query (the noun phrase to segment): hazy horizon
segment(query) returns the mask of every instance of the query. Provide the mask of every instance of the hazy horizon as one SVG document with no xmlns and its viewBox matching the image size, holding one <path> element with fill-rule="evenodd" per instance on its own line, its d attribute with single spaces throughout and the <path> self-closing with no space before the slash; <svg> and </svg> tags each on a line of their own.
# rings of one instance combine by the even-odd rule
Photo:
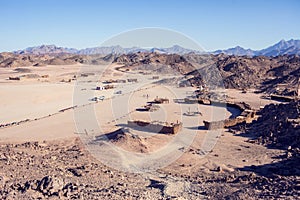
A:
<svg viewBox="0 0 300 200">
<path fill-rule="evenodd" d="M 167 48 L 171 48 L 175 46 L 178 46 L 187 49 L 198 51 L 209 52 L 213 52 L 219 50 L 226 50 L 232 48 L 241 47 L 247 50 L 249 49 L 255 51 L 259 51 L 274 45 L 275 44 L 283 40 L 287 41 L 294 40 L 299 40 L 297 39 L 292 38 L 288 40 L 286 40 L 282 39 L 282 40 L 278 41 L 275 43 L 268 46 L 264 47 L 261 49 L 253 49 L 246 47 L 241 46 L 239 45 L 227 48 L 228 49 L 217 49 L 209 51 L 204 49 L 187 48 L 182 46 L 178 44 L 172 44 L 168 46 L 152 46 L 148 47 L 142 46 L 126 46 L 119 44 L 106 45 L 92 46 L 94 47 L 77 48 L 64 46 L 60 46 L 55 44 L 42 44 L 34 46 L 29 46 L 23 49 L 17 49 L 10 51 L 2 51 L 3 52 L 9 52 L 20 51 L 24 50 L 28 48 L 31 48 L 45 46 L 55 46 L 59 48 L 74 49 L 79 50 L 77 51 L 81 50 L 93 48 L 99 48 L 103 47 L 104 48 L 115 47 L 119 46 L 122 48 L 139 48 L 147 50 L 149 50 L 153 48 L 163 48 L 161 49 Z M 0 52 L 1 54 L 1 51 Z"/>
</svg>

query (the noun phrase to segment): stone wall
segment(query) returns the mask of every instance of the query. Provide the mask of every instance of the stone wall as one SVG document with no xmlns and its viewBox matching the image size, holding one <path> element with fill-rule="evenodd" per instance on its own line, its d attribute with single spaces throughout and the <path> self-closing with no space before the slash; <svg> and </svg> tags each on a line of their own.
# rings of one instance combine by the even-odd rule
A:
<svg viewBox="0 0 300 200">
<path fill-rule="evenodd" d="M 210 122 L 206 121 L 203 121 L 205 127 L 209 130 L 217 129 L 226 128 L 233 126 L 237 124 L 246 122 L 251 121 L 255 118 L 255 111 L 251 110 L 244 110 L 241 114 L 241 115 L 235 118 L 222 120 L 218 121 L 214 121 Z"/>
<path fill-rule="evenodd" d="M 128 121 L 128 125 L 129 127 L 138 128 L 144 129 L 144 130 L 156 133 L 171 134 L 175 134 L 181 130 L 182 128 L 182 123 L 169 123 L 171 124 L 164 123 L 152 122 L 135 120 L 133 121 Z"/>
</svg>

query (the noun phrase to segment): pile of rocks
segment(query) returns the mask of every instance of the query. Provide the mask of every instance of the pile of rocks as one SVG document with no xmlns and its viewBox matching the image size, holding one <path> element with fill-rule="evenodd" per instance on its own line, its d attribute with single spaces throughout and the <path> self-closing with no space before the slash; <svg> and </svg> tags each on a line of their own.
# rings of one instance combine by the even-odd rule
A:
<svg viewBox="0 0 300 200">
<path fill-rule="evenodd" d="M 198 86 L 208 85 L 221 86 L 226 88 L 243 89 L 255 88 L 257 90 L 271 94 L 288 95 L 294 95 L 296 90 L 298 79 L 300 75 L 300 59 L 294 55 L 287 55 L 274 57 L 258 56 L 254 57 L 227 55 L 222 54 L 216 55 L 207 55 L 189 54 L 185 55 L 148 53 L 136 53 L 132 54 L 126 54 L 116 57 L 114 62 L 119 63 L 124 65 L 123 69 L 132 70 L 151 70 L 151 74 L 155 71 L 161 73 L 179 72 L 181 75 L 185 75 L 188 81 L 181 84 L 186 85 L 193 85 Z"/>
<path fill-rule="evenodd" d="M 107 167 L 92 157 L 84 150 L 80 141 L 76 140 L 75 142 L 68 141 L 67 143 L 61 142 L 50 143 L 46 142 L 28 142 L 16 144 L 0 144 L 0 199 L 138 199 L 138 197 L 145 199 L 150 195 L 153 199 L 157 199 L 161 198 L 161 192 L 158 188 L 150 191 L 144 191 L 150 181 L 144 178 L 139 175 L 122 172 Z"/>
<path fill-rule="evenodd" d="M 296 101 L 286 104 L 281 104 L 277 105 L 271 104 L 266 106 L 258 113 L 260 116 L 257 121 L 251 124 L 247 125 L 247 132 L 252 132 L 258 137 L 254 140 L 258 143 L 275 147 L 292 150 L 296 148 L 300 148 L 300 125 L 299 121 L 300 117 L 300 101 Z"/>
<path fill-rule="evenodd" d="M 265 177 L 248 171 L 241 171 L 237 170 L 229 173 L 223 171 L 221 167 L 218 167 L 213 174 L 205 174 L 200 169 L 197 173 L 189 174 L 176 172 L 172 173 L 167 170 L 160 170 L 151 174 L 133 174 L 116 170 L 105 166 L 100 162 L 91 157 L 89 153 L 82 148 L 82 144 L 78 141 L 65 143 L 33 142 L 29 142 L 18 144 L 0 144 L 0 199 L 154 199 L 209 199 L 258 199 L 266 197 L 293 199 L 300 195 L 298 194 L 300 184 L 296 177 L 288 176 Z"/>
<path fill-rule="evenodd" d="M 253 170 L 259 172 L 263 172 L 263 174 L 274 174 L 286 176 L 300 176 L 300 165 L 299 167 L 300 159 L 300 101 L 299 101 L 288 102 L 290 103 L 276 105 L 272 104 L 265 106 L 258 114 L 261 116 L 256 120 L 249 124 L 241 124 L 231 128 L 236 131 L 237 131 L 246 136 L 250 137 L 249 142 L 254 143 L 265 145 L 271 148 L 275 148 L 285 150 L 285 154 L 282 158 L 282 160 L 277 163 L 269 164 L 271 165 L 258 168 L 253 168 Z"/>
</svg>

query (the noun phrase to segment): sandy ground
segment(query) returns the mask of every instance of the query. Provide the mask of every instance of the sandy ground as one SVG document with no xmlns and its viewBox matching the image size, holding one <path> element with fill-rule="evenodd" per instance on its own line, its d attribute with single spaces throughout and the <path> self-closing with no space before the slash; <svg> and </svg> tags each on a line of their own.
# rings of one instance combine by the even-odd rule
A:
<svg viewBox="0 0 300 200">
<path fill-rule="evenodd" d="M 126 124 L 128 120 L 134 120 L 139 119 L 144 120 L 168 122 L 183 122 L 184 124 L 182 132 L 188 135 L 192 135 L 190 140 L 197 134 L 197 143 L 202 145 L 208 132 L 205 130 L 197 130 L 197 126 L 203 126 L 203 120 L 221 120 L 227 118 L 233 114 L 225 108 L 214 107 L 202 105 L 190 104 L 178 104 L 172 100 L 184 98 L 194 90 L 194 88 L 179 88 L 167 85 L 157 85 L 152 83 L 151 75 L 147 76 L 133 73 L 124 73 L 114 70 L 114 66 L 107 68 L 104 66 L 85 66 L 73 65 L 71 66 L 58 66 L 28 67 L 32 74 L 37 74 L 41 76 L 46 74 L 50 76 L 41 82 L 41 78 L 22 79 L 19 81 L 11 81 L 6 78 L 10 76 L 23 75 L 25 73 L 18 73 L 10 69 L 2 69 L 0 89 L 1 100 L 0 107 L 0 120 L 1 124 L 16 122 L 27 119 L 31 121 L 17 125 L 5 127 L 0 129 L 0 137 L 1 141 L 24 141 L 47 140 L 62 138 L 76 137 L 80 134 L 88 134 L 93 136 L 97 136 L 108 133 Z M 256 107 L 270 102 L 265 99 L 261 99 L 259 95 L 252 92 L 244 94 L 239 91 L 233 90 L 225 90 L 230 100 L 239 101 L 245 101 Z M 153 151 L 173 138 L 162 135 L 156 135 L 144 133 L 140 131 L 131 130 L 132 133 L 148 139 L 149 151 Z M 130 78 L 137 78 L 139 83 L 120 83 L 114 84 L 116 88 L 111 90 L 96 91 L 94 87 L 103 85 L 101 81 L 113 79 L 127 79 Z M 170 104 L 159 104 L 159 111 L 151 112 L 143 112 L 135 110 L 141 108 L 156 97 L 169 98 Z M 202 115 L 192 116 L 184 116 L 189 111 L 200 111 Z M 92 102 L 91 98 L 101 96 L 105 97 L 104 101 Z M 77 105 L 80 107 L 60 112 L 60 110 Z M 77 75 L 77 83 L 74 79 L 70 82 L 61 82 L 61 80 L 73 79 Z M 89 77 L 80 77 L 84 73 L 90 73 Z M 169 77 L 173 77 L 169 75 L 166 75 L 159 78 Z M 122 94 L 114 94 L 120 90 Z"/>
<path fill-rule="evenodd" d="M 266 105 L 271 103 L 278 104 L 278 101 L 271 100 L 266 98 L 262 98 L 262 94 L 257 93 L 256 94 L 254 89 L 246 91 L 248 92 L 246 93 L 244 93 L 240 91 L 238 91 L 234 89 L 226 89 L 225 92 L 227 96 L 228 94 L 228 100 L 244 102 L 249 104 L 254 109 L 258 110 Z"/>
<path fill-rule="evenodd" d="M 29 119 L 33 119 L 43 117 L 55 113 L 64 108 L 72 106 L 73 83 L 64 83 L 60 81 L 70 79 L 79 71 L 79 65 L 71 65 L 69 66 L 54 66 L 32 67 L 26 67 L 26 69 L 30 70 L 30 73 L 18 73 L 11 69 L 6 69 L 4 68 L 0 69 L 0 94 L 1 98 L 0 111 L 0 124 L 2 124 Z M 6 80 L 10 77 L 22 76 L 27 74 L 48 75 L 50 78 L 24 78 L 19 81 Z"/>
<path fill-rule="evenodd" d="M 31 141 L 43 141 L 72 140 L 79 137 L 86 139 L 83 143 L 93 142 L 96 136 L 103 135 L 115 130 L 119 127 L 124 127 L 128 120 L 132 119 L 155 120 L 172 122 L 183 121 L 183 128 L 179 137 L 153 134 L 131 129 L 130 133 L 138 136 L 138 140 L 132 140 L 132 144 L 128 143 L 128 139 L 118 141 L 114 144 L 129 153 L 141 152 L 146 147 L 147 152 L 155 152 L 171 141 L 173 145 L 169 150 L 176 149 L 178 157 L 171 161 L 166 161 L 163 170 L 167 173 L 191 175 L 198 173 L 213 173 L 219 166 L 224 171 L 231 172 L 238 168 L 253 165 L 270 163 L 274 161 L 274 156 L 281 152 L 245 142 L 246 138 L 236 136 L 224 130 L 217 132 L 211 132 L 204 129 L 197 130 L 198 126 L 203 126 L 203 120 L 219 120 L 227 118 L 233 114 L 228 109 L 201 105 L 175 103 L 172 99 L 183 98 L 195 88 L 180 88 L 167 86 L 155 85 L 149 76 L 118 72 L 111 69 L 103 72 L 104 66 L 92 67 L 88 71 L 97 74 L 78 78 L 78 73 L 86 72 L 87 66 L 74 66 L 29 67 L 32 73 L 42 75 L 46 74 L 50 77 L 44 80 L 39 78 L 27 80 L 13 81 L 5 80 L 10 76 L 21 75 L 10 69 L 1 69 L 0 76 L 0 125 L 30 118 L 30 121 L 6 127 L 0 129 L 0 143 L 19 143 Z M 230 100 L 239 101 L 244 101 L 256 108 L 271 102 L 250 91 L 245 94 L 235 90 L 226 90 Z M 125 79 L 130 78 L 138 78 L 139 83 L 117 83 L 115 90 L 94 91 L 95 86 L 104 84 L 94 82 L 100 80 L 108 80 L 113 78 Z M 161 104 L 159 110 L 152 113 L 146 112 L 140 112 L 136 110 L 154 99 L 156 97 L 170 98 L 170 104 Z M 105 149 L 98 144 L 89 146 L 90 153 L 101 161 L 102 156 L 113 159 L 113 155 L 120 156 L 111 152 L 109 148 Z M 189 111 L 200 111 L 203 115 L 191 116 L 182 115 Z M 135 156 L 125 158 L 135 164 L 140 162 L 139 158 Z M 77 82 L 61 82 L 62 79 L 66 80 L 71 79 L 77 74 Z M 90 100 L 94 97 L 105 96 L 104 100 L 96 102 Z M 62 112 L 58 111 L 75 105 L 79 107 Z M 123 155 L 120 165 L 125 164 Z M 122 91 L 122 94 L 115 94 L 116 91 Z M 153 155 L 154 161 L 158 157 Z M 98 158 L 100 150 L 102 155 Z"/>
<path fill-rule="evenodd" d="M 60 84 L 61 83 L 54 84 L 48 83 L 34 84 L 36 83 L 24 84 L 8 84 L 4 83 L 0 85 L 0 94 L 1 98 L 0 113 L 0 123 L 2 124 L 11 122 L 16 121 L 20 121 L 26 119 L 33 119 L 52 114 L 62 109 L 72 106 L 73 84 L 64 83 Z"/>
</svg>

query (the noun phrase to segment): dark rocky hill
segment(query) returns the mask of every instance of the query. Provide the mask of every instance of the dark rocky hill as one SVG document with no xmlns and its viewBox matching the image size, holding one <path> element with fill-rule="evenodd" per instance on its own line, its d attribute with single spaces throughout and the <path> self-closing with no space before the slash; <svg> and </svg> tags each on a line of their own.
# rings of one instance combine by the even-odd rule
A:
<svg viewBox="0 0 300 200">
<path fill-rule="evenodd" d="M 263 56 L 247 57 L 249 56 L 228 56 L 223 54 L 215 55 L 209 55 L 189 54 L 183 55 L 169 54 L 147 53 L 136 53 L 132 54 L 124 54 L 115 58 L 114 62 L 124 65 L 123 69 L 132 70 L 141 69 L 142 65 L 144 70 L 148 70 L 152 72 L 162 68 L 172 68 L 173 71 L 189 77 L 189 79 L 196 83 L 200 84 L 205 75 L 205 79 L 214 82 L 218 81 L 221 77 L 224 87 L 245 90 L 252 88 L 262 92 L 284 95 L 294 95 L 296 92 L 300 69 L 300 58 L 296 55 L 271 57 Z"/>
<path fill-rule="evenodd" d="M 213 84 L 221 80 L 223 85 L 227 88 L 232 88 L 244 90 L 253 88 L 261 92 L 284 95 L 295 95 L 300 74 L 300 57 L 297 55 L 289 55 L 272 57 L 264 56 L 256 56 L 252 57 L 246 56 L 238 56 L 221 54 L 217 55 L 199 54 L 191 53 L 183 55 L 173 54 L 166 54 L 143 52 L 138 53 L 122 54 L 123 55 L 110 54 L 105 56 L 101 55 L 54 54 L 42 54 L 38 55 L 32 54 L 24 54 L 0 53 L 0 67 L 5 67 L 18 68 L 28 66 L 57 65 L 67 65 L 79 63 L 84 64 L 100 64 L 109 61 L 123 65 L 120 69 L 133 70 L 143 70 L 149 73 L 177 73 L 182 75 L 194 85 L 205 85 L 205 80 L 209 81 Z"/>
</svg>

